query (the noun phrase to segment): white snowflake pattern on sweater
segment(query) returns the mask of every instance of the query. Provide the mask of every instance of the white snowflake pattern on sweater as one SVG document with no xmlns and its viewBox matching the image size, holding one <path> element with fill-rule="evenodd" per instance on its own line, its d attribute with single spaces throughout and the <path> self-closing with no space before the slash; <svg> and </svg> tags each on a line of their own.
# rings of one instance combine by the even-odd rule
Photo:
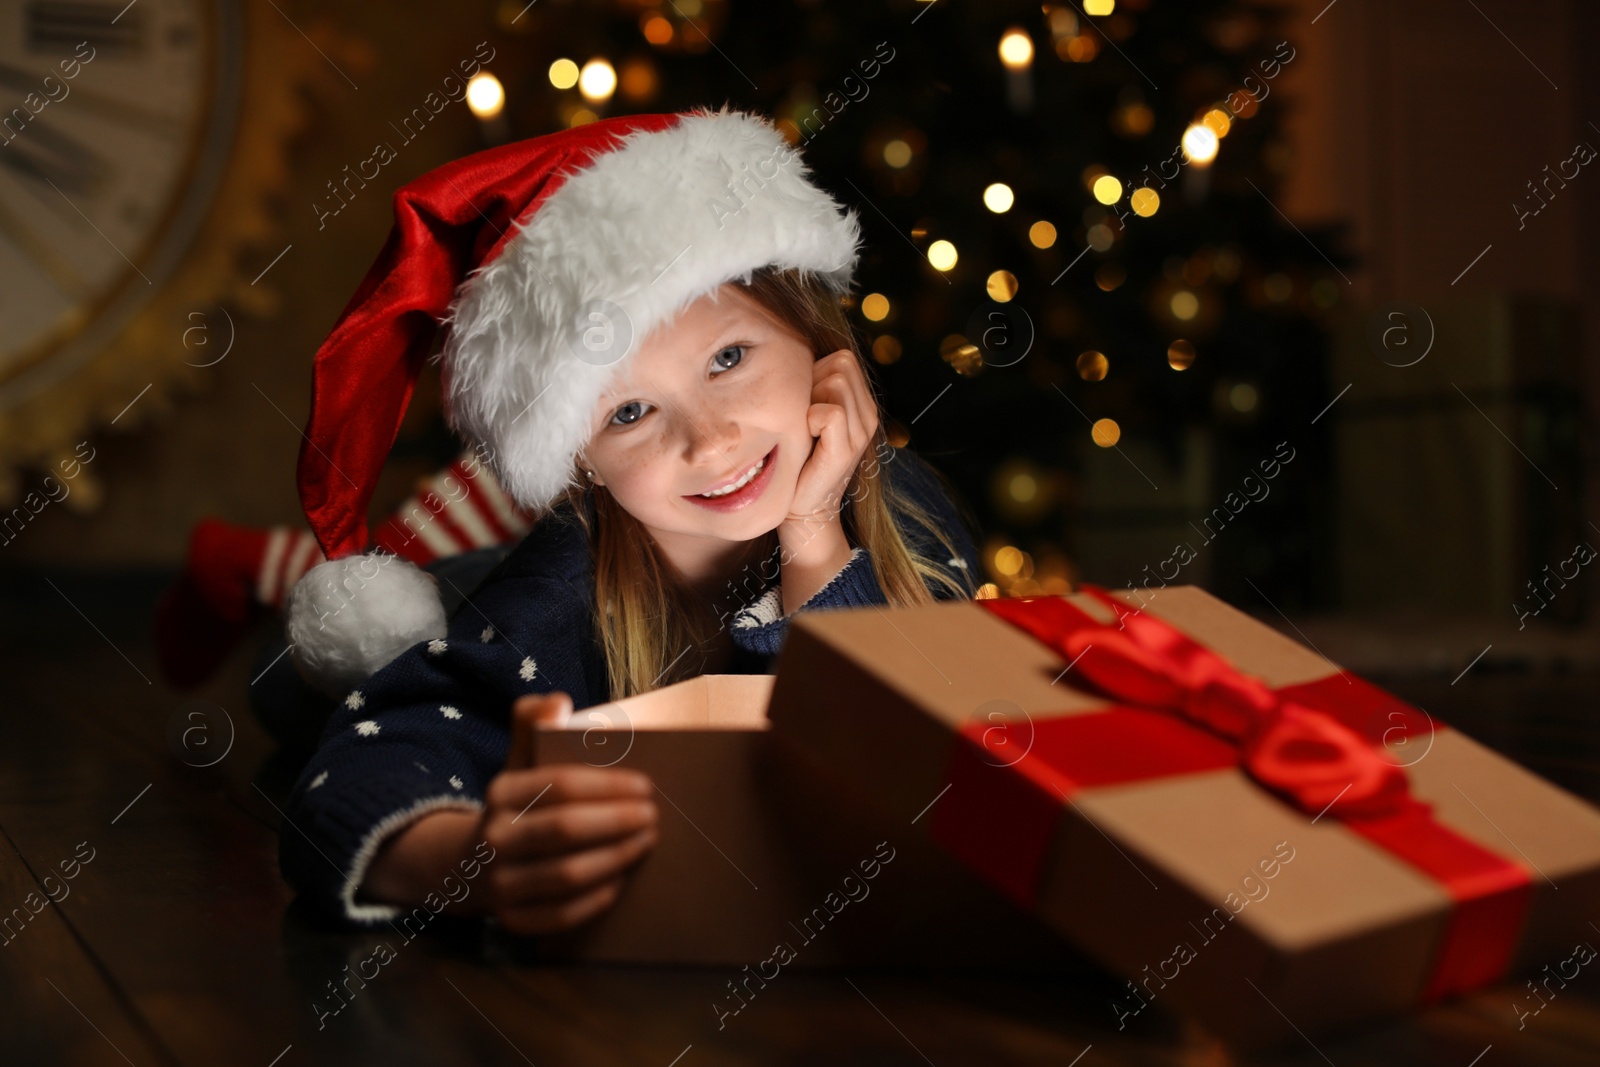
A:
<svg viewBox="0 0 1600 1067">
<path fill-rule="evenodd" d="M 345 706 L 353 710 L 357 710 L 364 706 L 365 699 L 362 693 L 358 690 L 352 692 L 345 698 Z"/>
<path fill-rule="evenodd" d="M 537 673 L 537 666 L 533 658 L 530 656 L 524 658 L 521 663 L 519 671 L 519 675 L 523 681 L 532 681 Z"/>
<path fill-rule="evenodd" d="M 448 647 L 448 642 L 442 638 L 436 638 L 429 641 L 427 648 L 428 652 L 433 655 L 439 655 L 445 652 Z"/>
<path fill-rule="evenodd" d="M 370 720 L 364 720 L 355 724 L 355 728 L 358 734 L 367 737 L 378 735 L 380 727 L 376 721 Z"/>
<path fill-rule="evenodd" d="M 439 711 L 445 717 L 451 719 L 459 719 L 463 716 L 457 707 L 450 705 L 441 705 Z"/>
</svg>

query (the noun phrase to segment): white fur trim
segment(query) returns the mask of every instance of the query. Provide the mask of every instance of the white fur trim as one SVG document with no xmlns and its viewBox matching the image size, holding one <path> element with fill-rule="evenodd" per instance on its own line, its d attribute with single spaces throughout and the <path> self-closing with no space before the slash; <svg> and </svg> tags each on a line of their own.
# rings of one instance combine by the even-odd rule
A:
<svg viewBox="0 0 1600 1067">
<path fill-rule="evenodd" d="M 375 902 L 357 902 L 354 898 L 376 853 L 386 839 L 423 815 L 433 811 L 446 809 L 483 810 L 483 804 L 461 796 L 441 795 L 420 800 L 383 818 L 368 832 L 357 849 L 340 895 L 346 917 L 355 922 L 379 922 L 393 920 L 411 908 Z"/>
<path fill-rule="evenodd" d="M 809 170 L 778 129 L 762 117 L 725 108 L 719 112 L 697 109 L 663 130 L 633 130 L 568 178 L 523 221 L 497 257 L 468 276 L 443 320 L 448 327 L 441 357 L 448 422 L 464 439 L 489 445 L 488 463 L 507 495 L 526 509 L 543 508 L 574 482 L 573 457 L 588 440 L 597 399 L 653 331 L 700 297 L 763 266 L 814 271 L 841 295 L 850 287 L 860 235 L 858 218 L 809 181 Z M 608 324 L 590 315 L 597 300 L 612 306 L 631 333 L 631 344 L 599 355 L 582 343 Z"/>
<path fill-rule="evenodd" d="M 316 565 L 291 590 L 287 606 L 286 634 L 295 666 L 312 686 L 331 696 L 340 696 L 365 680 L 416 642 L 445 636 L 448 622 L 434 577 L 408 561 L 386 554 L 348 556 Z"/>
</svg>

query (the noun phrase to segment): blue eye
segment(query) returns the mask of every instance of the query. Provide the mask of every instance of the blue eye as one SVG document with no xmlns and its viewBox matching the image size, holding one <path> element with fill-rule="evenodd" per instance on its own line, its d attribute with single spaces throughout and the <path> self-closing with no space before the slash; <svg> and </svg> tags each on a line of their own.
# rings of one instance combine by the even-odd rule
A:
<svg viewBox="0 0 1600 1067">
<path fill-rule="evenodd" d="M 730 345 L 717 353 L 713 358 L 713 367 L 712 374 L 715 376 L 726 370 L 731 369 L 739 364 L 742 360 L 745 346 L 741 345 Z M 724 357 L 731 353 L 735 354 L 730 361 L 724 361 Z"/>
<path fill-rule="evenodd" d="M 610 421 L 612 425 L 625 426 L 634 424 L 644 417 L 646 405 L 638 401 L 631 401 L 620 406 L 613 415 Z"/>
</svg>

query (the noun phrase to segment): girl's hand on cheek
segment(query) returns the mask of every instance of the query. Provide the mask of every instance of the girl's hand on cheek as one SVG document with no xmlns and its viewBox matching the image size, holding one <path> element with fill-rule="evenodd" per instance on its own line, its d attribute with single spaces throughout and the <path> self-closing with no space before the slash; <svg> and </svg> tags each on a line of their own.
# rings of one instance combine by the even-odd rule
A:
<svg viewBox="0 0 1600 1067">
<path fill-rule="evenodd" d="M 828 526 L 836 528 L 849 481 L 879 425 L 877 409 L 861 366 L 852 350 L 842 349 L 814 362 L 812 402 L 807 414 L 808 430 L 815 440 L 811 453 L 802 466 L 788 516 L 778 533 L 784 546 L 797 548 L 821 536 L 829 536 Z"/>
</svg>

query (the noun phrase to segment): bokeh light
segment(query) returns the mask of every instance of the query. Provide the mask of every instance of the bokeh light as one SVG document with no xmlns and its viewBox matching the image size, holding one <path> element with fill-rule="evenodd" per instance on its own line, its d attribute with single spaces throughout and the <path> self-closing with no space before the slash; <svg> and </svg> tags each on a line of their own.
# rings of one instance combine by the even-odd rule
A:
<svg viewBox="0 0 1600 1067">
<path fill-rule="evenodd" d="M 599 58 L 591 60 L 583 66 L 579 74 L 578 87 L 584 98 L 592 103 L 601 103 L 609 99 L 616 89 L 617 79 L 615 71 L 608 61 Z"/>
<path fill-rule="evenodd" d="M 1187 128 L 1182 139 L 1182 146 L 1189 162 L 1199 167 L 1205 167 L 1215 159 L 1218 149 L 1218 138 L 1216 133 L 1206 125 L 1194 124 Z"/>
<path fill-rule="evenodd" d="M 1021 29 L 1014 28 L 1009 30 L 1002 36 L 999 46 L 999 54 L 1002 62 L 1009 70 L 1020 70 L 1025 68 L 1032 62 L 1033 52 L 1033 44 L 1027 32 Z"/>
<path fill-rule="evenodd" d="M 1014 298 L 1018 290 L 1019 282 L 1015 275 L 1008 271 L 998 270 L 991 273 L 986 282 L 986 291 L 991 299 L 1000 303 L 1008 302 Z"/>
<path fill-rule="evenodd" d="M 1193 363 L 1196 357 L 1196 349 L 1192 343 L 1183 339 L 1178 339 L 1171 342 L 1167 351 L 1168 362 L 1172 369 L 1179 371 L 1187 370 Z"/>
<path fill-rule="evenodd" d="M 548 77 L 551 84 L 554 88 L 563 90 L 571 88 L 577 84 L 580 74 L 580 68 L 572 59 L 562 58 L 553 61 L 548 69 Z"/>
<path fill-rule="evenodd" d="M 1079 355 L 1076 361 L 1076 370 L 1081 379 L 1088 381 L 1099 381 L 1105 378 L 1109 369 L 1109 361 L 1103 353 L 1095 350 L 1088 350 Z"/>
<path fill-rule="evenodd" d="M 499 115 L 503 109 L 505 98 L 503 86 L 495 76 L 486 72 L 480 72 L 469 80 L 466 91 L 466 99 L 469 108 L 475 116 L 481 119 L 490 119 Z"/>
</svg>

